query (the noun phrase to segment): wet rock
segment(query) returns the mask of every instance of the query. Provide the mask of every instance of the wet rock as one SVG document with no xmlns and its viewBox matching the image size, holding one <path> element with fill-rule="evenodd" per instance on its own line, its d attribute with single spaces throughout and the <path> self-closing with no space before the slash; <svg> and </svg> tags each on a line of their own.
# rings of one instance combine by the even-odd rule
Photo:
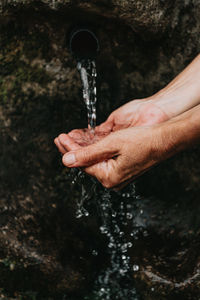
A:
<svg viewBox="0 0 200 300">
<path fill-rule="evenodd" d="M 75 62 L 67 47 L 68 33 L 73 26 L 80 23 L 89 23 L 94 27 L 100 40 L 101 50 L 97 59 L 98 77 L 98 122 L 103 121 L 113 109 L 133 98 L 142 98 L 152 94 L 163 87 L 189 63 L 200 51 L 199 31 L 200 27 L 200 16 L 199 1 L 192 0 L 179 2 L 173 1 L 62 1 L 19 1 L 0 1 L 0 127 L 0 164 L 0 214 L 1 218 L 0 243 L 0 267 L 1 288 L 10 295 L 32 290 L 40 295 L 62 295 L 73 296 L 76 300 L 86 294 L 98 270 L 102 267 L 105 258 L 104 243 L 99 235 L 96 213 L 92 213 L 93 217 L 79 221 L 75 220 L 76 199 L 80 197 L 80 190 L 74 190 L 67 172 L 60 163 L 60 157 L 53 144 L 54 137 L 59 133 L 86 126 L 86 111 L 81 99 L 81 85 Z M 138 259 L 140 270 L 134 274 L 138 287 L 143 293 L 144 299 L 170 299 L 196 299 L 199 292 L 198 257 L 199 233 L 199 159 L 200 149 L 196 147 L 178 155 L 145 175 L 137 182 L 138 192 L 145 197 L 141 202 L 145 217 L 137 220 L 149 233 L 147 237 L 141 235 L 131 255 L 133 261 Z M 92 255 L 93 249 L 98 249 L 99 254 L 97 258 Z M 156 289 L 149 292 L 149 287 Z"/>
</svg>

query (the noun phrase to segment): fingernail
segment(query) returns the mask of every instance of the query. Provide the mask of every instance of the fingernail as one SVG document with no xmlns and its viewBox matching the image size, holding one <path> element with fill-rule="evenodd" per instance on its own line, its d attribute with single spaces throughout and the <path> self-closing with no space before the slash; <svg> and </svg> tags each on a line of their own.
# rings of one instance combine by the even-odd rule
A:
<svg viewBox="0 0 200 300">
<path fill-rule="evenodd" d="M 73 165 L 76 161 L 76 159 L 75 154 L 71 153 L 70 153 L 66 155 L 64 155 L 63 159 L 63 163 L 68 166 Z"/>
</svg>

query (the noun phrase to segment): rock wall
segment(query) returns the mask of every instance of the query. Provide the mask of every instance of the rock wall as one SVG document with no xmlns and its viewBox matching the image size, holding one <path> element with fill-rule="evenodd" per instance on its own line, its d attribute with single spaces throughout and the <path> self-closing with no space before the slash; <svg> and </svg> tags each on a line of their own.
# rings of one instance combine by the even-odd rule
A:
<svg viewBox="0 0 200 300">
<path fill-rule="evenodd" d="M 86 126 L 86 112 L 81 99 L 81 85 L 75 62 L 67 48 L 68 33 L 73 26 L 84 23 L 91 24 L 97 32 L 100 42 L 101 50 L 97 59 L 98 77 L 98 122 L 103 121 L 113 109 L 134 98 L 141 98 L 152 94 L 163 87 L 181 71 L 200 51 L 200 4 L 198 0 L 173 1 L 151 0 L 125 0 L 98 0 L 82 1 L 76 0 L 44 1 L 10 1 L 0 0 L 0 11 L 0 150 L 0 213 L 1 219 L 0 242 L 0 288 L 10 295 L 32 290 L 42 295 L 59 295 L 64 293 L 77 299 L 86 293 L 95 275 L 93 268 L 94 262 L 100 270 L 105 260 L 104 242 L 99 235 L 96 216 L 79 221 L 75 219 L 75 199 L 79 197 L 79 192 L 70 193 L 71 181 L 60 162 L 60 157 L 53 144 L 54 137 L 59 133 Z M 141 238 L 131 254 L 134 261 L 138 259 L 142 267 L 135 280 L 145 299 L 155 299 L 155 292 L 158 299 L 198 299 L 199 287 L 198 251 L 199 239 L 199 203 L 200 179 L 199 146 L 178 155 L 145 175 L 138 182 L 138 191 L 145 197 L 141 203 L 148 216 L 148 223 L 144 218 L 141 222 L 150 232 L 148 238 Z M 92 250 L 95 246 L 99 252 L 98 258 L 92 257 Z M 151 295 L 148 287 L 153 281 L 155 285 Z M 150 246 L 156 240 L 156 248 Z M 173 272 L 175 260 L 177 272 Z"/>
</svg>

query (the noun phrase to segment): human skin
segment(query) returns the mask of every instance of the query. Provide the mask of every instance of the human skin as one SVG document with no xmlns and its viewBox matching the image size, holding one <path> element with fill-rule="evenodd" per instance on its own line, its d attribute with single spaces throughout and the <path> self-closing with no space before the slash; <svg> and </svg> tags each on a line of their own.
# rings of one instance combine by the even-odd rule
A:
<svg viewBox="0 0 200 300">
<path fill-rule="evenodd" d="M 107 188 L 116 187 L 121 187 L 132 179 L 140 175 L 156 164 L 164 160 L 185 148 L 191 143 L 199 140 L 200 127 L 198 127 L 199 108 L 200 98 L 200 86 L 199 82 L 200 74 L 200 56 L 198 56 L 186 69 L 165 88 L 153 96 L 145 99 L 131 101 L 112 113 L 106 121 L 95 129 L 95 138 L 86 130 L 75 130 L 67 134 L 62 134 L 54 140 L 63 157 L 63 164 L 69 167 L 83 167 L 86 172 L 95 177 Z"/>
<path fill-rule="evenodd" d="M 156 125 L 132 127 L 113 132 L 98 142 L 85 147 L 79 145 L 68 135 L 59 137 L 64 141 L 66 149 L 70 152 L 63 156 L 63 164 L 69 167 L 83 167 L 86 172 L 91 175 L 96 177 L 106 188 L 110 188 L 122 186 L 123 184 L 140 175 L 153 166 L 182 150 L 196 143 L 200 140 L 200 105 L 188 111 L 167 121 Z"/>
</svg>

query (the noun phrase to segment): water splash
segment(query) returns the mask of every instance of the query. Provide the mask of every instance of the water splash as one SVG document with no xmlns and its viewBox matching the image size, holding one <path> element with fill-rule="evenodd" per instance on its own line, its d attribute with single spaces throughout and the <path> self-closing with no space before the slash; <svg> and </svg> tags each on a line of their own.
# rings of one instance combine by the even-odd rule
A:
<svg viewBox="0 0 200 300">
<path fill-rule="evenodd" d="M 81 197 L 77 201 L 77 210 L 76 217 L 78 218 L 90 216 L 88 206 L 96 204 L 97 211 L 101 221 L 100 230 L 107 238 L 108 244 L 107 250 L 110 255 L 110 266 L 98 276 L 95 285 L 95 291 L 92 299 L 103 300 L 128 300 L 139 300 L 135 289 L 132 285 L 131 272 L 135 272 L 139 271 L 139 266 L 135 264 L 131 267 L 129 254 L 128 253 L 133 244 L 138 232 L 135 216 L 135 205 L 134 199 L 136 199 L 135 189 L 135 185 L 130 185 L 127 191 L 122 193 L 108 190 L 102 187 L 94 178 L 90 178 L 80 170 L 73 169 L 74 177 L 73 182 L 81 187 Z M 96 80 L 97 74 L 95 61 L 90 59 L 83 59 L 78 61 L 77 68 L 80 73 L 83 90 L 83 98 L 87 108 L 88 123 L 88 127 L 94 136 L 96 123 L 96 103 L 97 99 L 96 92 Z M 92 255 L 97 256 L 98 252 L 93 248 Z M 132 233 L 129 234 L 129 229 Z"/>
<path fill-rule="evenodd" d="M 96 299 L 103 300 L 110 300 L 114 299 L 125 300 L 129 299 L 135 300 L 139 299 L 130 275 L 132 270 L 137 271 L 139 270 L 139 266 L 134 264 L 131 268 L 130 257 L 128 252 L 134 243 L 134 236 L 136 236 L 139 230 L 135 221 L 134 216 L 136 211 L 134 201 L 136 197 L 135 190 L 135 185 L 131 184 L 128 189 L 128 192 L 124 193 L 118 192 L 118 193 L 102 188 L 102 191 L 98 197 L 96 197 L 96 201 L 101 218 L 102 225 L 99 227 L 102 234 L 106 235 L 108 242 L 108 246 L 107 250 L 110 255 L 110 266 L 101 274 L 100 274 L 96 282 L 96 289 L 95 293 Z M 134 231 L 134 235 L 129 234 L 129 230 L 133 233 Z"/>
<path fill-rule="evenodd" d="M 96 104 L 97 100 L 96 85 L 96 79 L 97 75 L 96 68 L 96 64 L 94 60 L 88 59 L 83 59 L 78 61 L 77 65 L 77 69 L 79 70 L 81 78 L 83 89 L 83 98 L 86 105 L 87 110 L 88 122 L 88 127 L 93 133 L 96 126 Z"/>
<path fill-rule="evenodd" d="M 99 230 L 107 239 L 107 251 L 110 257 L 110 261 L 109 265 L 98 277 L 95 283 L 95 290 L 91 298 L 97 300 L 110 300 L 114 299 L 119 300 L 138 300 L 139 298 L 133 284 L 132 274 L 139 271 L 140 267 L 136 264 L 131 264 L 129 253 L 130 249 L 134 246 L 134 242 L 137 238 L 138 234 L 141 229 L 137 224 L 136 219 L 136 215 L 140 214 L 140 210 L 138 206 L 138 197 L 135 191 L 135 185 L 132 184 L 127 187 L 126 192 L 117 192 L 105 189 L 93 178 L 91 178 L 82 172 L 76 169 L 73 169 L 72 174 L 74 180 L 73 184 L 76 191 L 78 186 L 82 195 L 77 201 L 77 211 L 76 218 L 87 217 L 94 211 L 94 206 L 95 206 L 100 222 Z M 98 256 L 97 250 L 93 248 L 92 255 L 94 256 Z M 85 299 L 92 299 L 86 297 Z"/>
<path fill-rule="evenodd" d="M 76 188 L 79 187 L 81 196 L 77 199 L 76 200 L 77 207 L 76 212 L 76 218 L 78 219 L 82 217 L 87 217 L 89 216 L 89 212 L 88 211 L 85 207 L 85 203 L 89 204 L 94 193 L 96 186 L 95 180 L 91 178 L 91 182 L 92 181 L 90 186 L 88 190 L 87 185 L 88 187 L 87 182 L 88 178 L 86 174 L 80 170 L 75 168 L 72 168 L 69 173 L 68 176 L 68 177 L 73 180 L 71 181 L 75 191 Z"/>
</svg>

